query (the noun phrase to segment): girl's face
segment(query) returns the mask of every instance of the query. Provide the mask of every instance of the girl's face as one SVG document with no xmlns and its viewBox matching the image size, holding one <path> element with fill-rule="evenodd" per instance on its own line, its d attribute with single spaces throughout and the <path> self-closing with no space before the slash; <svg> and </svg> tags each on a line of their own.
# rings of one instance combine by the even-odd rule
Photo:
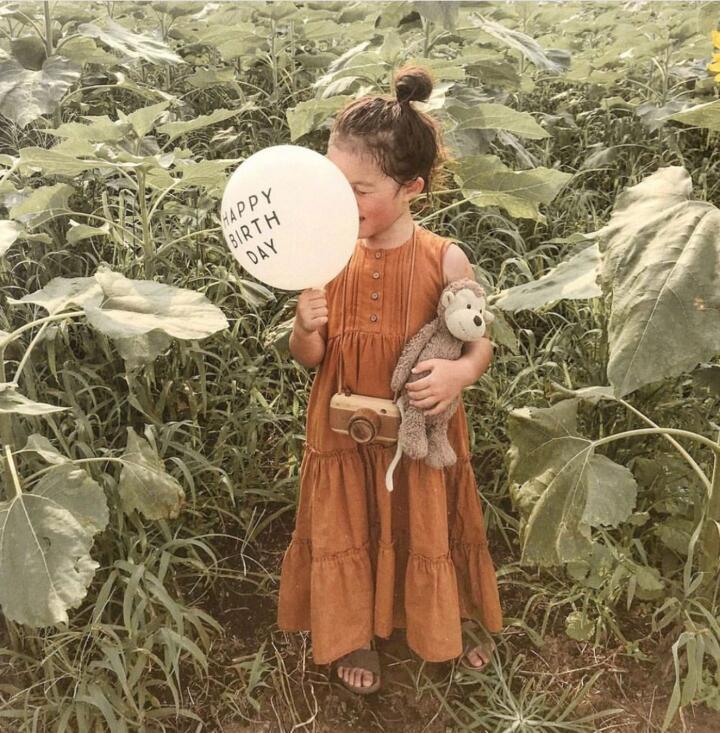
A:
<svg viewBox="0 0 720 733">
<path fill-rule="evenodd" d="M 409 201 L 421 191 L 424 185 L 423 179 L 419 176 L 414 182 L 402 186 L 389 176 L 385 175 L 374 160 L 368 155 L 356 152 L 347 147 L 330 143 L 326 157 L 340 169 L 348 180 L 354 191 L 359 212 L 359 238 L 368 238 L 387 230 L 397 219 L 409 211 Z"/>
</svg>

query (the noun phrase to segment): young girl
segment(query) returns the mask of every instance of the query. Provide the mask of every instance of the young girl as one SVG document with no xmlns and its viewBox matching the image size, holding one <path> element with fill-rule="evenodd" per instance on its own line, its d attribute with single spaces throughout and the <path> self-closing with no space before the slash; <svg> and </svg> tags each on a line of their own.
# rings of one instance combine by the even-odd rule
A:
<svg viewBox="0 0 720 733">
<path fill-rule="evenodd" d="M 360 395 L 392 398 L 391 377 L 405 342 L 435 316 L 440 293 L 447 283 L 463 277 L 475 278 L 470 262 L 458 246 L 413 222 L 409 201 L 430 188 L 445 156 L 440 130 L 431 117 L 409 104 L 429 98 L 433 83 L 425 68 L 407 67 L 395 74 L 396 99 L 380 96 L 365 97 L 347 105 L 334 121 L 326 156 L 339 167 L 354 188 L 359 212 L 359 239 L 347 267 L 322 290 L 309 289 L 300 293 L 290 345 L 291 355 L 308 369 L 319 365 L 310 396 L 295 530 L 282 562 L 277 623 L 285 631 L 310 630 L 315 664 L 336 663 L 338 675 L 347 687 L 365 694 L 379 688 L 381 675 L 376 651 L 370 647 L 375 635 L 387 638 L 395 627 L 405 628 L 408 646 L 426 661 L 439 662 L 459 657 L 478 669 L 488 662 L 493 647 L 488 643 L 463 649 L 461 618 L 476 618 L 489 633 L 499 631 L 502 624 L 494 567 L 488 550 L 476 483 L 470 459 L 466 417 L 462 400 L 448 427 L 448 437 L 458 457 L 456 465 L 439 470 L 403 456 L 395 471 L 393 493 L 385 488 L 385 473 L 397 446 L 378 443 L 361 443 L 329 428 L 329 403 L 338 386 L 338 370 L 344 387 Z M 407 386 L 415 404 L 431 415 L 441 412 L 464 387 L 473 384 L 487 368 L 493 351 L 489 340 L 467 343 L 459 360 L 430 359 L 417 365 L 427 375 Z"/>
</svg>

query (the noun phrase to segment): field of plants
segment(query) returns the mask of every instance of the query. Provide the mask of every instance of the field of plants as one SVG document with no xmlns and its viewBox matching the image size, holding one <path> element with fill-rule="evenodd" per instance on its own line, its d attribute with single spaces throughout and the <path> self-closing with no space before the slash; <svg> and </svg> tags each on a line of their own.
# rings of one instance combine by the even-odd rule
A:
<svg viewBox="0 0 720 733">
<path fill-rule="evenodd" d="M 0 732 L 74 733 L 365 731 L 534 733 L 720 731 L 720 2 L 2 2 L 0 13 Z M 312 374 L 287 352 L 297 293 L 270 290 L 240 270 L 223 239 L 217 212 L 228 175 L 249 155 L 268 146 L 292 142 L 324 153 L 330 121 L 347 100 L 366 93 L 387 93 L 394 69 L 414 61 L 430 68 L 436 86 L 425 107 L 441 121 L 452 154 L 450 181 L 415 220 L 461 243 L 490 297 L 494 359 L 485 375 L 464 393 L 473 458 L 507 622 L 491 664 L 482 672 L 419 660 L 406 646 L 401 628 L 382 641 L 383 690 L 368 699 L 347 692 L 327 667 L 311 663 L 309 633 L 284 634 L 275 625 L 279 567 L 292 530 Z"/>
</svg>

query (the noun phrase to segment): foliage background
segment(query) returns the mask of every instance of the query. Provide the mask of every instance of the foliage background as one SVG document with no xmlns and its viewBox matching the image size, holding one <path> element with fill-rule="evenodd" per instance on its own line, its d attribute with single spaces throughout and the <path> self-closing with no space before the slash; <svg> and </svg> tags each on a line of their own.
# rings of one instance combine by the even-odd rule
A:
<svg viewBox="0 0 720 733">
<path fill-rule="evenodd" d="M 684 124 L 667 118 L 691 106 L 717 100 L 717 83 L 710 72 L 719 3 L 289 3 L 53 3 L 0 5 L 1 205 L 6 222 L 0 232 L 0 331 L 10 333 L 46 313 L 18 300 L 58 278 L 91 278 L 103 265 L 131 280 L 151 280 L 202 294 L 226 316 L 228 327 L 202 337 L 153 335 L 121 341 L 75 317 L 33 328 L 4 348 L 5 380 L 22 362 L 21 391 L 31 401 L 70 407 L 64 412 L 17 415 L 5 420 L 2 439 L 27 490 L 52 461 L 31 436 L 44 436 L 59 455 L 83 464 L 106 497 L 109 519 L 90 552 L 98 564 L 83 601 L 64 624 L 34 628 L 4 618 L 0 634 L 0 726 L 12 731 L 301 730 L 566 730 L 655 730 L 670 725 L 705 731 L 719 724 L 720 690 L 716 583 L 700 595 L 683 578 L 691 533 L 701 520 L 702 489 L 692 471 L 654 435 L 608 444 L 605 456 L 631 468 L 638 484 L 637 505 L 619 526 L 593 529 L 593 555 L 586 562 L 539 569 L 520 562 L 527 509 L 513 484 L 509 415 L 519 407 L 543 408 L 559 399 L 558 389 L 607 384 L 609 302 L 603 297 L 556 299 L 539 307 L 503 312 L 492 368 L 465 394 L 474 459 L 508 618 L 491 670 L 480 675 L 415 659 L 397 632 L 385 645 L 385 687 L 375 702 L 353 698 L 308 659 L 309 637 L 278 632 L 275 622 L 278 571 L 292 526 L 304 434 L 304 411 L 313 375 L 288 358 L 287 341 L 296 298 L 251 282 L 235 264 L 221 237 L 217 212 L 227 172 L 259 148 L 291 141 L 323 151 L 330 117 L 352 94 L 387 90 L 392 69 L 411 59 L 427 62 L 438 81 L 432 104 L 460 161 L 491 154 L 458 173 L 458 187 L 441 193 L 422 223 L 463 243 L 480 279 L 496 294 L 541 278 L 609 220 L 620 193 L 661 168 L 681 164 L 692 178 L 694 198 L 719 205 L 717 124 Z M 625 399 L 657 424 L 718 439 L 718 359 L 678 376 L 642 386 Z M 129 456 L 131 431 L 142 438 L 167 491 L 184 490 L 184 505 L 177 515 L 154 520 L 123 502 L 120 458 Z M 603 436 L 637 427 L 636 416 L 616 401 L 600 401 L 579 413 L 583 435 Z M 460 124 L 464 109 L 499 103 L 527 116 L 502 118 L 496 125 Z M 499 167 L 532 176 L 515 197 L 495 194 L 483 182 Z M 686 449 L 708 475 L 713 471 L 710 453 L 694 443 Z M 3 499 L 12 496 L 6 465 Z"/>
</svg>

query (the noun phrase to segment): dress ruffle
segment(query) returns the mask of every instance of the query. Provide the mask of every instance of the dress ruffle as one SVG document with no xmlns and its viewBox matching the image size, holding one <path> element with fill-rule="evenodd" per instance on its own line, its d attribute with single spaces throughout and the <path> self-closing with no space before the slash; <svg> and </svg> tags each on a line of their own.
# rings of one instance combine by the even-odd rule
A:
<svg viewBox="0 0 720 733">
<path fill-rule="evenodd" d="M 450 523 L 446 534 L 447 552 L 441 555 L 424 555 L 422 544 L 428 537 L 415 538 L 413 522 L 384 527 L 407 513 L 401 505 L 412 498 L 401 492 L 420 462 L 402 458 L 396 470 L 399 477 L 392 502 L 384 485 L 384 473 L 394 453 L 394 447 L 373 444 L 346 451 L 318 452 L 309 447 L 305 454 L 300 493 L 302 501 L 312 499 L 313 514 L 307 526 L 296 526 L 283 559 L 279 600 L 278 625 L 286 631 L 310 630 L 313 641 L 313 658 L 316 664 L 326 664 L 367 643 L 375 635 L 387 638 L 395 627 L 406 628 L 407 645 L 425 661 L 439 662 L 457 658 L 462 652 L 461 617 L 480 620 L 490 632 L 500 630 L 502 622 L 492 560 L 488 550 L 479 503 L 449 505 L 445 488 L 449 481 L 475 481 L 469 456 L 461 456 L 456 464 L 443 470 L 424 468 L 434 479 L 419 490 L 440 499 Z M 376 489 L 373 503 L 352 490 L 343 491 L 345 477 L 354 471 L 361 471 Z M 334 531 L 328 531 L 327 522 L 335 519 Z"/>
</svg>

